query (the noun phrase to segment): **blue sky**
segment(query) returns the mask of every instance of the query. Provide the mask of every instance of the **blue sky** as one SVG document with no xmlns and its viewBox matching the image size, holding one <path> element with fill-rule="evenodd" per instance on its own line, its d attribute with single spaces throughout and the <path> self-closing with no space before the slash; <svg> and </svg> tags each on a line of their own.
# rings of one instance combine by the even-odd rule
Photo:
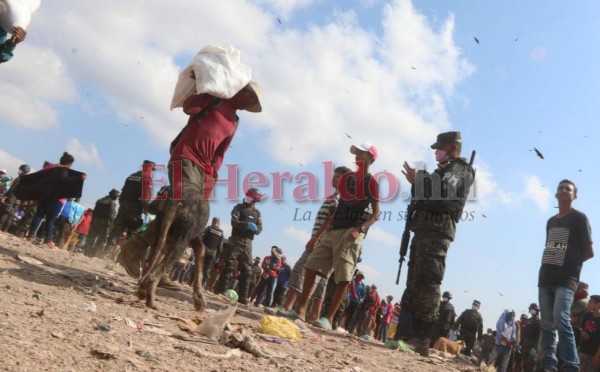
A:
<svg viewBox="0 0 600 372">
<path fill-rule="evenodd" d="M 235 0 L 211 3 L 194 0 L 129 2 L 107 1 L 95 6 L 60 0 L 44 2 L 32 19 L 27 40 L 19 46 L 13 60 L 0 66 L 3 98 L 0 102 L 0 166 L 13 175 L 23 161 L 39 169 L 44 160 L 57 161 L 65 149 L 76 156 L 75 168 L 88 174 L 82 202 L 89 207 L 112 188 L 118 188 L 145 158 L 159 163 L 168 161 L 168 144 L 187 120 L 180 110 L 168 111 L 177 76 L 197 51 L 209 44 L 230 44 L 240 49 L 243 61 L 253 69 L 253 78 L 264 87 L 262 114 L 241 113 L 241 124 L 224 163 L 239 165 L 240 179 L 250 172 L 314 173 L 323 186 L 323 161 L 352 167 L 348 146 L 369 140 L 380 149 L 380 157 L 373 167 L 374 172 L 386 170 L 396 176 L 404 188 L 401 166 L 404 161 L 435 166 L 430 146 L 439 131 L 459 130 L 463 133 L 465 157 L 476 148 L 476 195 L 466 208 L 475 218 L 459 224 L 457 238 L 450 249 L 443 289 L 452 291 L 457 312 L 469 307 L 473 299 L 480 300 L 486 326 L 492 326 L 505 307 L 525 312 L 530 302 L 537 302 L 537 275 L 544 243 L 546 221 L 555 211 L 554 190 L 559 179 L 571 178 L 581 190 L 574 206 L 588 214 L 593 229 L 600 217 L 592 191 L 599 180 L 594 171 L 595 145 L 600 138 L 593 121 L 598 117 L 599 53 L 595 47 L 600 27 L 597 22 L 600 5 L 590 0 L 568 8 L 557 2 L 499 2 L 350 0 L 341 3 L 311 0 Z M 292 263 L 300 256 L 313 221 L 296 221 L 294 215 L 317 211 L 320 202 L 294 202 L 292 192 L 297 183 L 284 186 L 285 201 L 278 203 L 268 200 L 261 204 L 265 230 L 254 242 L 254 255 L 265 256 L 271 245 L 281 246 Z M 399 286 L 394 285 L 403 221 L 379 220 L 366 239 L 360 268 L 367 273 L 367 282 L 378 284 L 382 295 L 392 294 L 398 300 L 404 288 L 406 265 Z M 581 275 L 595 294 L 600 292 L 597 273 L 600 268 L 597 257 L 585 264 Z M 211 213 L 226 222 L 234 202 L 223 200 L 227 191 L 220 186 Z M 407 207 L 400 198 L 382 204 L 382 209 L 396 215 Z M 531 150 L 535 146 L 545 155 L 542 161 Z"/>
</svg>

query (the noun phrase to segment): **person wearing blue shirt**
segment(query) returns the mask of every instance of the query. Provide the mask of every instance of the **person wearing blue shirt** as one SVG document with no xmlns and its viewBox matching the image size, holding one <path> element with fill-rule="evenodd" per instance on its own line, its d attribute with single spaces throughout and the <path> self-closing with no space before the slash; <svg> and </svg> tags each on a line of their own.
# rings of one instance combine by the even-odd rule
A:
<svg viewBox="0 0 600 372">
<path fill-rule="evenodd" d="M 12 36 L 9 38 L 9 33 L 0 27 L 0 63 L 6 62 L 13 57 L 13 52 L 17 44 L 21 42 L 26 38 L 26 32 L 22 27 L 14 26 L 11 31 Z"/>
</svg>

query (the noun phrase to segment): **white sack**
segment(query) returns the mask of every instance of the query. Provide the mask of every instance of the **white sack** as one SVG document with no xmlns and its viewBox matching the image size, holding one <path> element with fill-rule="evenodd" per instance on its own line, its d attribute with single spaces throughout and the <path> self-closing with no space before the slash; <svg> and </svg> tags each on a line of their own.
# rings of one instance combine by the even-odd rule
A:
<svg viewBox="0 0 600 372">
<path fill-rule="evenodd" d="M 10 33 L 13 27 L 18 26 L 26 30 L 31 20 L 31 16 L 40 6 L 40 0 L 0 0 L 0 27 L 4 30 Z"/>
<path fill-rule="evenodd" d="M 191 95 L 195 93 L 201 94 L 206 93 L 219 98 L 228 99 L 232 97 L 250 82 L 251 76 L 251 69 L 240 61 L 240 52 L 235 48 L 231 46 L 208 46 L 204 48 L 194 57 L 189 66 L 184 69 L 179 76 L 172 100 L 171 105 L 171 109 L 182 106 L 184 101 Z M 192 70 L 194 72 L 196 79 L 192 79 L 191 74 Z"/>
</svg>

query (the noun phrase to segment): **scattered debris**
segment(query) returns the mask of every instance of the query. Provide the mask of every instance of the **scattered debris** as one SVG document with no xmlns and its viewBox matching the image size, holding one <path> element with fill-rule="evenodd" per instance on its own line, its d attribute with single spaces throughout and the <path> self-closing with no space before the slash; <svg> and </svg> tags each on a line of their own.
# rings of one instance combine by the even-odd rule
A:
<svg viewBox="0 0 600 372">
<path fill-rule="evenodd" d="M 281 344 L 288 341 L 281 337 L 261 333 L 257 333 L 256 336 L 257 336 L 261 339 L 270 342 L 272 342 L 277 344 Z"/>
<path fill-rule="evenodd" d="M 116 359 L 119 352 L 119 351 L 118 347 L 112 344 L 104 343 L 106 344 L 100 344 L 91 350 L 91 354 L 101 359 Z"/>
<path fill-rule="evenodd" d="M 267 315 L 261 321 L 261 328 L 263 333 L 275 336 L 282 337 L 286 339 L 296 341 L 302 339 L 302 334 L 299 329 L 297 325 L 288 319 L 283 317 L 278 317 Z"/>
<path fill-rule="evenodd" d="M 97 323 L 97 329 L 102 330 L 100 331 L 110 332 L 111 330 L 110 326 L 108 324 L 104 323 Z"/>
<path fill-rule="evenodd" d="M 180 347 L 178 344 L 175 348 L 187 351 L 192 353 L 201 358 L 212 358 L 225 360 L 235 358 L 241 357 L 241 351 L 238 349 L 233 349 L 224 354 L 219 354 L 211 353 L 201 350 L 181 345 Z"/>
<path fill-rule="evenodd" d="M 152 359 L 154 358 L 152 354 L 148 351 L 144 350 L 137 350 L 136 349 L 135 354 L 146 359 Z"/>
<path fill-rule="evenodd" d="M 219 311 L 213 315 L 206 317 L 202 322 L 196 329 L 195 332 L 199 335 L 205 336 L 210 339 L 219 340 L 222 333 L 230 320 L 234 315 L 238 306 L 229 306 L 225 309 Z"/>
<path fill-rule="evenodd" d="M 32 257 L 26 255 L 20 254 L 16 255 L 17 259 L 23 262 L 33 265 L 43 265 L 43 262 L 36 259 Z"/>
</svg>

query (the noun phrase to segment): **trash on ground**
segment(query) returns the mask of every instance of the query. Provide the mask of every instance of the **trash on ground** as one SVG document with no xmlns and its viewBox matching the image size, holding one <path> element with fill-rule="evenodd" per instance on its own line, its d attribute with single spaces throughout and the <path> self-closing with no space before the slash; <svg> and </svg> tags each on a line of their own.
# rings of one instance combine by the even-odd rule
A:
<svg viewBox="0 0 600 372">
<path fill-rule="evenodd" d="M 234 315 L 238 306 L 229 306 L 225 309 L 219 311 L 214 314 L 205 318 L 200 325 L 196 328 L 195 333 L 206 337 L 210 339 L 218 340 L 223 332 L 223 331 L 230 320 Z"/>
<path fill-rule="evenodd" d="M 302 339 L 302 334 L 300 330 L 296 324 L 286 318 L 267 315 L 261 321 L 261 327 L 262 333 L 281 337 L 290 340 L 296 341 Z"/>
</svg>

